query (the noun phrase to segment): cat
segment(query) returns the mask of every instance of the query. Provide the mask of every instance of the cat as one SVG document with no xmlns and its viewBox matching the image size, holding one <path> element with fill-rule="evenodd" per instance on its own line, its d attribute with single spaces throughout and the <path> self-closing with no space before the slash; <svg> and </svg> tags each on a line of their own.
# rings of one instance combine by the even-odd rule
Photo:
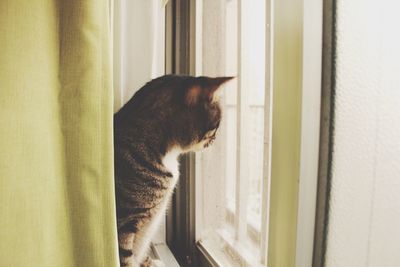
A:
<svg viewBox="0 0 400 267">
<path fill-rule="evenodd" d="M 191 151 L 198 151 L 211 145 L 215 138 L 221 119 L 221 111 L 218 96 L 222 84 L 234 77 L 198 77 L 167 75 L 152 80 L 142 87 L 114 116 L 114 143 L 115 181 L 118 237 L 120 262 L 122 267 L 152 267 L 164 266 L 160 261 L 151 259 L 147 254 L 151 239 L 162 218 L 166 212 L 167 206 L 179 177 L 178 162 L 178 155 Z"/>
</svg>

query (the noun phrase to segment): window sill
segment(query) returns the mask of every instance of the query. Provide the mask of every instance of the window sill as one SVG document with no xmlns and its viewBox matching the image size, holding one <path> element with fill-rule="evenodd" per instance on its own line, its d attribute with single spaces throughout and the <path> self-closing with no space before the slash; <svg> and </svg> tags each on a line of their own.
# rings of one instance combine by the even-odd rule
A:
<svg viewBox="0 0 400 267">
<path fill-rule="evenodd" d="M 222 241 L 223 247 L 223 251 L 221 251 L 221 246 L 216 245 L 214 242 L 207 240 L 202 240 L 197 243 L 197 248 L 200 255 L 200 261 L 207 264 L 200 264 L 200 266 L 210 266 L 214 267 L 225 266 L 233 266 L 258 267 L 262 267 L 266 266 L 256 261 L 259 257 L 258 250 L 255 245 L 250 242 L 246 242 L 246 244 L 240 243 L 235 240 L 232 234 L 232 231 L 226 229 L 222 229 L 217 231 L 218 237 Z"/>
<path fill-rule="evenodd" d="M 151 246 L 151 252 L 153 257 L 160 260 L 168 267 L 180 267 L 180 266 L 172 253 L 169 248 L 165 243 L 155 243 L 157 244 L 152 243 Z"/>
<path fill-rule="evenodd" d="M 264 265 L 259 263 L 256 259 L 260 258 L 259 252 L 258 254 L 259 249 L 254 245 L 252 241 L 248 240 L 248 241 L 243 243 L 236 241 L 233 235 L 233 231 L 231 231 L 224 229 L 217 232 L 223 241 L 229 254 L 240 262 L 240 266 L 251 267 L 264 267 Z"/>
</svg>

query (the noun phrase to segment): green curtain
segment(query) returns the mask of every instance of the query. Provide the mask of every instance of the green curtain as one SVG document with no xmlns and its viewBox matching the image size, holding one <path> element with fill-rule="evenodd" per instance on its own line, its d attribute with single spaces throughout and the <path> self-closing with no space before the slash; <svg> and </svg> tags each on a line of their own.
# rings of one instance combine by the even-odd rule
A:
<svg viewBox="0 0 400 267">
<path fill-rule="evenodd" d="M 113 174 L 112 121 L 113 112 L 111 69 L 109 0 L 0 0 L 0 267 L 31 266 L 35 267 L 102 266 L 118 266 Z"/>
</svg>

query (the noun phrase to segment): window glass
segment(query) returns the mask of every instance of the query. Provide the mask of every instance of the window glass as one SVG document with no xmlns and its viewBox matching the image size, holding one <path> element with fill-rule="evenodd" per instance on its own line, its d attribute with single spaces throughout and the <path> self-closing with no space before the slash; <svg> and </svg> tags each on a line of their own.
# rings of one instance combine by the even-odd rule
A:
<svg viewBox="0 0 400 267">
<path fill-rule="evenodd" d="M 208 149 L 196 155 L 196 238 L 212 251 L 224 266 L 261 266 L 261 228 L 262 188 L 264 159 L 263 155 L 264 145 L 264 121 L 265 107 L 264 103 L 265 81 L 265 0 L 244 1 L 230 0 L 217 1 L 213 0 L 202 0 L 201 12 L 197 12 L 196 22 L 201 24 L 196 33 L 197 39 L 196 49 L 198 54 L 196 66 L 202 66 L 199 75 L 218 76 L 236 76 L 236 79 L 226 84 L 221 100 L 223 108 L 223 119 L 215 144 Z"/>
</svg>

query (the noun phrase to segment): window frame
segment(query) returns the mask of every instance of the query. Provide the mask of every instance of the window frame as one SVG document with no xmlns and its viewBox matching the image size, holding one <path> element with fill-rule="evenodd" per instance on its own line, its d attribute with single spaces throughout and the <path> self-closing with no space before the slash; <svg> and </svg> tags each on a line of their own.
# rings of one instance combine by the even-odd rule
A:
<svg viewBox="0 0 400 267">
<path fill-rule="evenodd" d="M 313 52 L 312 64 L 318 65 L 318 53 L 322 54 L 322 87 L 313 87 L 313 104 L 317 105 L 314 109 L 307 111 L 304 106 L 305 102 L 302 89 L 306 82 L 302 80 L 307 71 L 312 71 L 306 67 L 305 60 L 301 58 L 299 67 L 301 71 L 296 74 L 300 82 L 300 95 L 295 100 L 300 106 L 300 127 L 296 133 L 299 140 L 298 155 L 296 159 L 299 163 L 297 181 L 298 181 L 296 207 L 288 211 L 296 218 L 291 227 L 297 228 L 303 226 L 305 222 L 313 222 L 305 235 L 296 230 L 289 243 L 278 246 L 276 241 L 283 232 L 289 228 L 277 230 L 272 238 L 268 236 L 268 230 L 273 229 L 270 224 L 266 224 L 266 229 L 262 230 L 267 240 L 264 251 L 270 253 L 267 246 L 274 246 L 274 253 L 268 257 L 268 263 L 273 265 L 283 259 L 289 250 L 291 261 L 284 260 L 284 265 L 290 262 L 294 266 L 311 266 L 311 260 L 314 266 L 323 261 L 327 227 L 325 223 L 329 201 L 329 178 L 332 136 L 331 121 L 333 85 L 331 83 L 332 78 L 333 54 L 332 50 L 334 22 L 332 18 L 334 0 L 323 0 L 323 17 L 322 10 L 314 9 L 311 14 L 317 24 L 319 19 L 323 20 L 323 33 L 320 47 L 304 43 L 305 34 L 299 38 L 302 43 L 301 56 L 311 49 L 318 49 Z M 196 193 L 195 167 L 196 157 L 194 152 L 181 157 L 180 162 L 180 180 L 172 200 L 172 204 L 167 216 L 167 244 L 178 261 L 183 266 L 221 266 L 213 255 L 201 242 L 196 242 L 196 213 L 195 209 Z M 191 0 L 170 0 L 166 7 L 166 73 L 196 75 L 196 24 L 196 9 L 201 8 L 199 1 Z M 266 67 L 266 85 L 267 89 L 280 86 L 275 84 L 274 77 L 282 74 L 282 69 L 278 69 L 274 59 L 275 55 L 274 46 L 285 45 L 288 40 L 283 41 L 276 38 L 276 30 L 281 31 L 274 24 L 278 19 L 278 23 L 286 23 L 285 11 L 279 3 L 277 7 L 274 0 L 267 0 L 266 5 L 268 17 L 267 35 L 275 37 L 271 43 L 267 39 L 266 46 L 266 56 L 274 63 Z M 321 124 L 311 130 L 313 136 L 317 135 L 321 138 L 313 143 L 313 158 L 319 162 L 308 162 L 303 160 L 304 156 L 311 153 L 304 153 L 305 134 L 310 133 L 304 127 L 303 123 L 309 115 L 315 118 L 315 114 L 309 113 L 321 109 L 321 114 L 317 113 L 317 119 L 320 118 Z M 279 215 L 270 213 L 265 211 L 269 205 L 277 206 L 277 199 L 269 199 L 269 194 L 279 183 L 279 174 L 271 177 L 272 183 L 266 181 L 267 186 L 262 189 L 267 190 L 268 198 L 262 200 L 264 205 L 262 217 L 276 225 Z M 301 23 L 301 34 L 311 30 L 309 24 L 304 24 L 305 9 L 316 3 L 312 0 L 293 0 L 303 8 L 295 14 Z M 278 159 L 273 157 L 274 139 L 270 147 L 266 147 L 264 153 L 272 160 L 266 160 L 267 164 Z M 272 114 L 270 120 L 265 122 L 270 126 L 274 123 L 282 123 L 283 119 Z M 269 92 L 266 97 L 266 103 L 272 103 L 278 100 Z M 271 170 L 278 167 L 267 165 L 264 171 L 264 180 Z M 312 168 L 311 177 L 304 178 L 304 168 Z M 299 250 L 298 242 L 307 242 L 307 247 Z M 311 197 L 305 198 L 305 194 L 309 191 L 306 185 L 311 185 Z M 299 253 L 306 253 L 308 257 L 299 257 Z M 307 210 L 304 214 L 300 212 L 303 208 Z M 288 250 L 293 244 L 295 249 Z M 275 257 L 271 264 L 271 257 Z"/>
<path fill-rule="evenodd" d="M 329 217 L 329 211 L 331 186 L 332 160 L 334 140 L 334 133 L 335 102 L 336 50 L 336 0 L 323 0 L 323 9 L 322 50 L 322 64 L 321 99 L 320 130 L 318 173 L 318 178 L 314 234 L 312 266 L 325 266 L 325 261 L 327 246 L 327 237 Z"/>
<path fill-rule="evenodd" d="M 195 171 L 194 173 L 195 156 L 194 152 L 180 156 L 180 178 L 171 202 L 171 207 L 167 213 L 166 226 L 166 238 L 167 244 L 181 266 L 196 266 L 195 233 Z M 195 31 L 194 26 L 195 10 L 194 1 L 178 0 L 170 0 L 166 7 L 166 74 L 194 75 L 195 64 L 194 57 Z"/>
</svg>

